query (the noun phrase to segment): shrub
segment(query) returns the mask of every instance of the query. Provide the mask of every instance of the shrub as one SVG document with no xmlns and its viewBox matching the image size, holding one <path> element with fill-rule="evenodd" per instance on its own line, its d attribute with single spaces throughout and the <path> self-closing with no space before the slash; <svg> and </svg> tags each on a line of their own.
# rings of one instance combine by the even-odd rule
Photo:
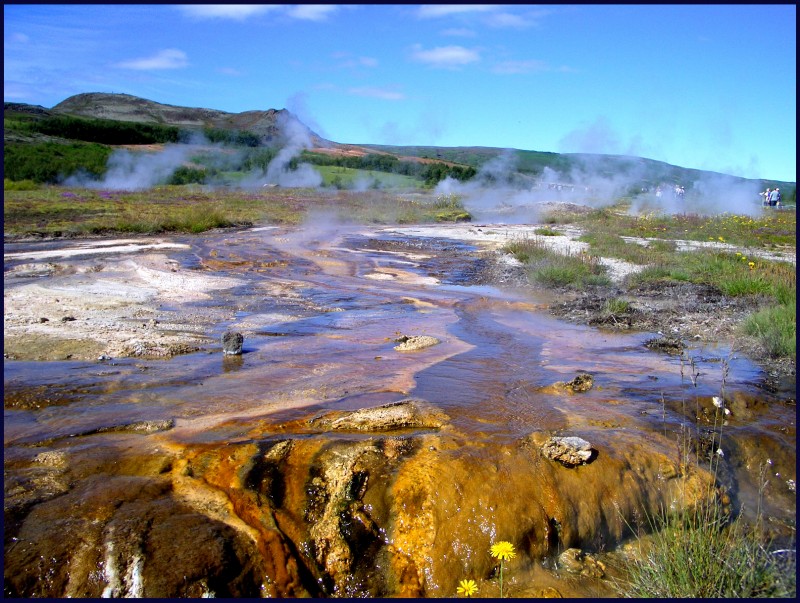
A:
<svg viewBox="0 0 800 603">
<path fill-rule="evenodd" d="M 75 173 L 84 172 L 94 176 L 101 176 L 105 171 L 108 158 L 111 154 L 111 148 L 100 144 L 79 142 L 68 144 L 47 142 L 35 144 L 4 144 L 4 177 L 15 181 L 30 180 L 34 182 L 55 184 L 64 178 Z"/>
<path fill-rule="evenodd" d="M 31 180 L 27 179 L 26 180 L 14 181 L 8 178 L 4 178 L 4 190 L 27 191 L 31 191 L 36 190 L 40 187 L 37 183 Z"/>
<path fill-rule="evenodd" d="M 650 543 L 641 547 L 642 558 L 634 560 L 629 566 L 630 578 L 620 586 L 623 596 L 641 598 L 718 598 L 793 597 L 796 591 L 796 583 L 792 578 L 794 570 L 789 559 L 773 554 L 763 543 L 756 530 L 750 528 L 738 517 L 730 522 L 720 503 L 713 503 L 704 509 L 688 511 L 676 519 L 668 519 L 666 513 L 653 520 L 655 531 Z"/>
<path fill-rule="evenodd" d="M 726 422 L 725 378 L 729 369 L 723 360 L 723 378 L 720 395 L 712 398 L 714 414 L 710 446 L 705 445 L 698 426 L 695 435 L 681 429 L 677 442 L 683 471 L 707 471 L 713 479 L 699 494 L 694 504 L 686 504 L 687 490 L 680 492 L 677 496 L 685 502 L 676 511 L 664 508 L 655 516 L 647 516 L 651 535 L 642 537 L 637 531 L 638 554 L 621 569 L 627 577 L 614 583 L 622 596 L 634 598 L 721 598 L 794 597 L 796 593 L 796 568 L 795 551 L 777 549 L 766 533 L 761 502 L 767 482 L 763 479 L 772 462 L 768 459 L 761 465 L 759 477 L 759 501 L 754 522 L 747 524 L 742 513 L 733 517 L 729 497 L 717 481 L 723 460 L 723 430 Z M 696 387 L 700 374 L 693 359 L 689 359 L 691 386 Z M 683 380 L 686 367 L 681 356 L 681 376 Z"/>
<path fill-rule="evenodd" d="M 796 357 L 796 303 L 780 305 L 762 310 L 748 317 L 742 325 L 742 329 L 745 334 L 757 338 L 762 344 L 770 355 L 774 357 Z"/>
</svg>

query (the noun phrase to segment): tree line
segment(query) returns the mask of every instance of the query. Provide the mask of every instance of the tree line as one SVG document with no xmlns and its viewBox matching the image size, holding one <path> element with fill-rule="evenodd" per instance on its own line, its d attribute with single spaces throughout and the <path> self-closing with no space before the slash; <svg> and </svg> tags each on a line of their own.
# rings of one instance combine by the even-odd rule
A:
<svg viewBox="0 0 800 603">
<path fill-rule="evenodd" d="M 401 160 L 396 156 L 385 154 L 368 154 L 361 156 L 351 156 L 333 155 L 303 151 L 300 157 L 302 161 L 317 165 L 335 166 L 356 169 L 385 172 L 414 177 L 424 181 L 426 185 L 433 186 L 440 181 L 450 177 L 461 181 L 465 181 L 475 176 L 477 172 L 474 167 L 453 165 L 442 162 L 422 162 Z"/>
</svg>

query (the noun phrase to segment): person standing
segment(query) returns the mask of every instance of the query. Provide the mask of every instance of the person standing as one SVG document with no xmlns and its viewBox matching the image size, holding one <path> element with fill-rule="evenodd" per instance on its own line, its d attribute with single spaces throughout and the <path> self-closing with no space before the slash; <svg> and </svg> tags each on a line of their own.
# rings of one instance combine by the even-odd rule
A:
<svg viewBox="0 0 800 603">
<path fill-rule="evenodd" d="M 761 193 L 759 193 L 763 196 L 762 203 L 763 206 L 768 206 L 770 203 L 770 188 L 767 188 L 765 192 Z"/>
<path fill-rule="evenodd" d="M 776 188 L 769 194 L 769 205 L 774 207 L 778 205 L 780 201 L 780 193 L 778 188 Z"/>
</svg>

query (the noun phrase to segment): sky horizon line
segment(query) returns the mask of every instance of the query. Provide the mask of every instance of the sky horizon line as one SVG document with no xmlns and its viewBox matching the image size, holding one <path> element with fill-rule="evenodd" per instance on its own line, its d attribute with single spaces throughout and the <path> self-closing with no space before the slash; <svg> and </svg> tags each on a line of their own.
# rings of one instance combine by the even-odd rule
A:
<svg viewBox="0 0 800 603">
<path fill-rule="evenodd" d="M 498 5 L 127 5 L 5 4 L 4 9 L 4 100 L 50 106 L 85 90 L 131 94 L 165 104 L 211 108 L 232 113 L 278 107 L 289 109 L 321 137 L 341 143 L 455 147 L 480 146 L 560 153 L 585 153 L 644 157 L 674 165 L 750 178 L 796 182 L 796 5 Z"/>
<path fill-rule="evenodd" d="M 480 144 L 448 146 L 444 145 L 406 144 L 392 144 L 374 143 L 366 141 L 354 142 L 344 142 L 336 140 L 330 140 L 320 136 L 324 140 L 331 143 L 356 146 L 407 147 L 451 148 L 485 148 L 503 150 L 513 150 L 546 153 L 552 153 L 562 155 L 595 155 L 617 157 L 629 157 L 662 163 L 683 169 L 694 170 L 725 175 L 750 180 L 761 180 L 779 182 L 787 184 L 796 184 L 796 181 L 760 177 L 750 178 L 730 173 L 689 167 L 646 156 L 621 153 L 562 152 L 512 147 L 500 147 Z M 250 109 L 238 112 L 232 112 L 212 107 L 203 107 L 187 105 L 173 105 L 127 93 L 93 91 L 74 94 L 49 107 L 37 104 L 45 109 L 50 110 L 59 104 L 75 96 L 94 94 L 114 94 L 134 97 L 162 105 L 193 109 L 219 111 L 223 113 L 234 115 L 240 113 L 275 110 L 280 111 L 285 110 L 293 113 L 285 107 L 270 107 L 263 109 Z M 22 103 L 36 105 L 35 103 Z M 315 135 L 319 136 L 315 131 Z"/>
</svg>

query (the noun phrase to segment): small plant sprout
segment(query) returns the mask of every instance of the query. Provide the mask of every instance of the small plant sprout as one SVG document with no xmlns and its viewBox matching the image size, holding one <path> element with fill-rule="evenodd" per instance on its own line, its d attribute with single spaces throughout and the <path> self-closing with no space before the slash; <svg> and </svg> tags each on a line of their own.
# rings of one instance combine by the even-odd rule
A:
<svg viewBox="0 0 800 603">
<path fill-rule="evenodd" d="M 458 595 L 463 596 L 468 598 L 472 596 L 477 593 L 478 589 L 477 585 L 475 581 L 470 579 L 460 580 L 457 590 Z"/>
<path fill-rule="evenodd" d="M 501 541 L 491 546 L 490 550 L 490 554 L 494 557 L 500 560 L 500 598 L 503 598 L 503 580 L 504 562 L 514 558 L 516 554 L 514 547 L 509 541 Z"/>
</svg>

